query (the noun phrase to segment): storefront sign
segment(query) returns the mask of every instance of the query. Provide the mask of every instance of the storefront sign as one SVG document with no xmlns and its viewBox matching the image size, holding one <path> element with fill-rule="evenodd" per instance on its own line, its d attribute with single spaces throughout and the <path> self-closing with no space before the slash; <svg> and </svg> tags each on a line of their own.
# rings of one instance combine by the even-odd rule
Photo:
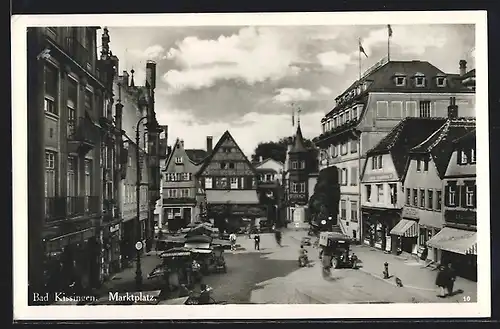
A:
<svg viewBox="0 0 500 329">
<path fill-rule="evenodd" d="M 409 207 L 404 207 L 403 210 L 402 216 L 405 218 L 415 219 L 419 219 L 419 210 L 415 208 Z"/>
<path fill-rule="evenodd" d="M 112 226 L 111 225 L 109 229 L 110 233 L 113 233 L 119 230 L 120 229 L 120 225 L 119 223 L 117 224 Z"/>
<path fill-rule="evenodd" d="M 397 179 L 397 178 L 394 173 L 384 173 L 386 174 L 372 175 L 369 174 L 365 175 L 365 179 L 363 179 L 364 182 L 371 181 L 386 181 L 393 180 Z"/>
</svg>

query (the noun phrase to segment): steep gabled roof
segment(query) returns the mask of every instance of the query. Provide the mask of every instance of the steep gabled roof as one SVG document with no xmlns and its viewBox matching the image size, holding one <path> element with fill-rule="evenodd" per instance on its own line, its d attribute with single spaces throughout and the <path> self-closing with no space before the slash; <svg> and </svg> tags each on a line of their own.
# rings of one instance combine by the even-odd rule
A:
<svg viewBox="0 0 500 329">
<path fill-rule="evenodd" d="M 261 162 L 259 162 L 253 165 L 256 167 L 256 168 L 272 160 L 273 161 L 274 161 L 283 166 L 284 166 L 284 163 L 280 161 L 276 160 L 272 158 L 268 158 L 266 159 Z"/>
<path fill-rule="evenodd" d="M 409 156 L 408 151 L 416 145 L 420 143 L 424 140 L 437 129 L 439 129 L 447 120 L 443 118 L 430 118 L 408 117 L 404 119 L 397 125 L 373 148 L 367 152 L 367 156 L 371 156 L 379 154 L 391 154 L 391 155 L 398 177 L 403 178 L 407 161 Z"/>
<path fill-rule="evenodd" d="M 172 149 L 167 158 L 165 162 L 165 165 L 164 170 L 166 170 L 167 169 L 174 154 L 178 144 L 180 144 L 182 141 L 178 138 L 177 138 L 175 143 L 172 148 Z M 198 165 L 203 158 L 199 161 L 195 161 L 190 155 L 191 151 L 194 151 L 191 149 L 192 150 L 188 149 L 189 150 L 184 149 L 184 151 L 189 161 L 195 165 Z M 202 151 L 206 153 L 204 150 L 193 150 L 196 151 Z M 202 153 L 200 152 L 196 155 L 200 155 Z M 198 152 L 193 152 L 196 153 Z"/>
<path fill-rule="evenodd" d="M 431 154 L 432 157 L 439 175 L 442 179 L 444 175 L 451 155 L 453 151 L 453 142 L 459 138 L 475 130 L 476 126 L 475 118 L 459 118 L 448 120 L 438 129 L 425 140 L 410 150 L 410 154 Z"/>
<path fill-rule="evenodd" d="M 308 152 L 307 147 L 306 149 L 305 145 L 300 125 L 300 121 L 298 124 L 296 133 L 294 137 L 293 145 L 289 153 L 303 153 Z"/>
<path fill-rule="evenodd" d="M 197 164 L 203 161 L 207 156 L 207 151 L 206 151 L 202 149 L 185 149 L 185 151 L 188 157 L 193 163 Z"/>
<path fill-rule="evenodd" d="M 243 156 L 245 161 L 249 166 L 254 173 L 257 174 L 257 172 L 255 168 L 241 149 L 236 141 L 229 132 L 230 131 L 226 130 L 217 143 L 213 148 L 213 149 L 203 161 L 200 168 L 197 173 L 197 175 L 201 174 L 206 168 L 211 161 L 212 161 L 213 157 L 218 150 L 226 139 L 231 138 L 234 142 L 237 149 Z"/>
</svg>

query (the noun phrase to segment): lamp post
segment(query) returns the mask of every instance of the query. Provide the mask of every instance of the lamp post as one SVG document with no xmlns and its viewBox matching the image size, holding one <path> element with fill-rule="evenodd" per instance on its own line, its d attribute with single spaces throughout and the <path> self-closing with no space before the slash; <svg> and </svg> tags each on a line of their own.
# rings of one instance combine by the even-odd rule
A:
<svg viewBox="0 0 500 329">
<path fill-rule="evenodd" d="M 137 240 L 136 245 L 136 274 L 135 278 L 137 289 L 141 288 L 142 282 L 141 255 L 141 249 L 145 246 L 142 246 L 141 235 L 140 207 L 140 196 L 141 176 L 140 153 L 139 142 L 140 144 L 140 134 L 139 127 L 143 120 L 147 119 L 147 116 L 143 116 L 138 120 L 136 128 L 136 217 L 136 236 Z"/>
</svg>

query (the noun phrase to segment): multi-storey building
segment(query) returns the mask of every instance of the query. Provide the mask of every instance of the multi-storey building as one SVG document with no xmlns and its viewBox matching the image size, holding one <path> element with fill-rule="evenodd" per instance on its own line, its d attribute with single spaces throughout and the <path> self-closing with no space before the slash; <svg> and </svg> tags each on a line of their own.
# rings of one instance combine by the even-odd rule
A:
<svg viewBox="0 0 500 329">
<path fill-rule="evenodd" d="M 300 121 L 298 121 L 297 129 L 291 144 L 288 145 L 286 158 L 285 183 L 284 181 L 287 208 L 286 211 L 286 216 L 289 222 L 294 222 L 300 224 L 306 222 L 306 214 L 310 193 L 314 192 L 309 190 L 309 175 L 313 169 L 310 159 L 310 151 L 306 148 L 300 125 Z"/>
<path fill-rule="evenodd" d="M 230 131 L 226 131 L 219 140 L 202 164 L 196 176 L 199 179 L 202 189 L 205 193 L 207 205 L 207 219 L 213 219 L 215 225 L 221 232 L 226 231 L 234 231 L 243 225 L 243 220 L 248 219 L 253 220 L 265 216 L 266 211 L 259 204 L 257 192 L 257 173 L 255 169 L 229 132 Z"/>
<path fill-rule="evenodd" d="M 449 97 L 455 96 L 460 107 L 460 116 L 474 116 L 474 89 L 463 85 L 461 75 L 444 73 L 430 63 L 423 61 L 391 61 L 383 60 L 370 69 L 335 99 L 336 105 L 321 121 L 322 133 L 313 140 L 320 149 L 320 170 L 329 166 L 336 166 L 339 171 L 341 186 L 341 206 L 345 201 L 347 218 L 351 222 L 350 229 L 346 234 L 353 237 L 352 229 L 360 215 L 360 201 L 361 187 L 359 183 L 359 168 L 363 168 L 366 158 L 366 152 L 372 148 L 396 125 L 405 117 L 445 117 Z M 464 64 L 460 63 L 460 69 L 465 73 Z M 356 230 L 356 235 L 360 237 L 359 226 Z M 351 209 L 354 205 L 358 209 Z M 340 217 L 343 211 L 339 211 Z"/>
<path fill-rule="evenodd" d="M 185 149 L 183 140 L 177 139 L 167 160 L 163 174 L 163 203 L 163 217 L 170 231 L 175 231 L 193 222 L 199 218 L 200 210 L 197 200 L 198 190 L 197 180 L 195 176 L 201 166 L 201 162 L 206 155 L 206 151 L 202 150 Z"/>
<path fill-rule="evenodd" d="M 458 274 L 473 280 L 477 280 L 477 238 L 476 234 L 477 224 L 477 217 L 476 213 L 477 207 L 476 166 L 476 142 L 475 129 L 453 140 L 453 152 L 449 160 L 443 180 L 444 200 L 444 228 L 426 243 L 427 245 L 441 250 L 441 264 L 452 263 L 457 270 Z"/>
<path fill-rule="evenodd" d="M 169 126 L 165 125 L 161 127 L 162 132 L 159 137 L 160 143 L 160 151 L 159 155 L 160 165 L 160 172 L 164 172 L 166 162 L 170 153 L 169 153 L 171 149 L 168 145 L 168 127 Z M 163 186 L 164 178 L 162 173 L 160 176 L 160 198 L 157 200 L 154 211 L 154 217 L 155 233 L 162 231 L 164 219 L 163 214 Z"/>
<path fill-rule="evenodd" d="M 113 68 L 108 61 L 97 59 L 96 27 L 43 27 L 28 29 L 28 162 L 30 166 L 28 173 L 29 186 L 28 191 L 29 207 L 29 282 L 31 291 L 41 291 L 44 286 L 50 290 L 63 291 L 73 282 L 83 289 L 98 286 L 103 279 L 103 261 L 101 232 L 102 224 L 112 222 L 114 210 L 103 201 L 112 199 L 114 194 L 112 160 L 114 134 L 111 122 L 112 116 L 110 104 Z"/>
<path fill-rule="evenodd" d="M 373 148 L 366 153 L 367 160 L 363 168 L 361 183 L 361 193 L 362 211 L 361 224 L 365 243 L 383 250 L 396 252 L 399 247 L 404 251 L 412 251 L 415 245 L 418 232 L 416 223 L 405 220 L 400 220 L 404 202 L 403 198 L 404 194 L 403 184 L 408 156 L 408 150 L 422 141 L 445 122 L 445 118 L 417 118 L 409 117 L 404 119 L 396 126 Z M 341 199 L 341 223 L 349 224 L 345 217 L 345 201 Z M 351 210 L 356 208 L 351 205 Z"/>
<path fill-rule="evenodd" d="M 258 223 L 261 227 L 267 223 L 269 227 L 278 223 L 280 216 L 280 201 L 283 196 L 283 185 L 282 187 L 284 165 L 283 163 L 270 158 L 264 160 L 261 156 L 259 162 L 254 165 L 258 174 L 257 190 L 260 202 L 262 204 L 267 206 L 267 221 Z"/>
</svg>

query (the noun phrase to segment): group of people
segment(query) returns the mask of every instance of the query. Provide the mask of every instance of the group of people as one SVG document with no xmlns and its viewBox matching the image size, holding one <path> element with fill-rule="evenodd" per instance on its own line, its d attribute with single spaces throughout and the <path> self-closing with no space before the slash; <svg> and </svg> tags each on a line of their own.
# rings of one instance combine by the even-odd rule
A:
<svg viewBox="0 0 500 329">
<path fill-rule="evenodd" d="M 456 273 L 451 263 L 448 263 L 447 268 L 443 265 L 439 265 L 439 271 L 436 278 L 436 285 L 440 288 L 440 292 L 438 297 L 443 298 L 449 296 L 453 296 L 454 283 L 456 279 Z"/>
</svg>

